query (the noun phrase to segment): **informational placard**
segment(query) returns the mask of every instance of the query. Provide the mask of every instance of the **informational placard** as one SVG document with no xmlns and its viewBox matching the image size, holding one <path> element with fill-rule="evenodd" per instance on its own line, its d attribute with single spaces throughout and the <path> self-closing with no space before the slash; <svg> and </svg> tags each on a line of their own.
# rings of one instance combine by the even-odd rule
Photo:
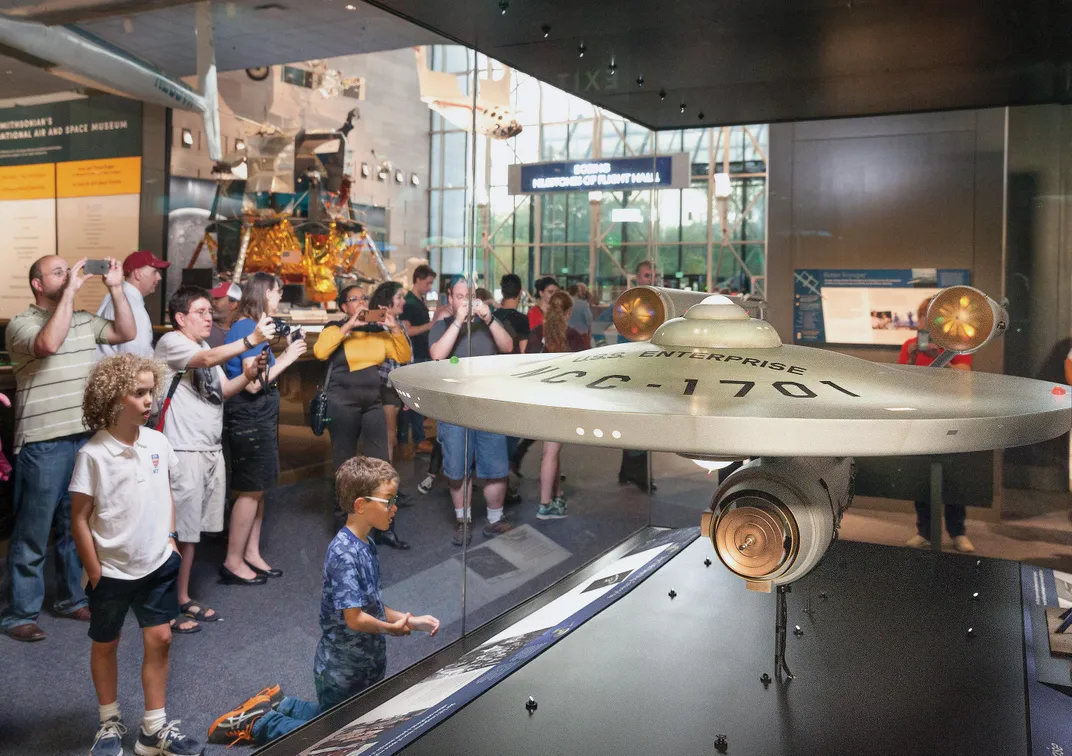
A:
<svg viewBox="0 0 1072 756">
<path fill-rule="evenodd" d="M 688 187 L 691 179 L 689 153 L 678 153 L 667 156 L 652 156 L 510 165 L 508 173 L 509 194 L 535 194 L 547 192 L 580 191 L 614 191 Z"/>
<path fill-rule="evenodd" d="M 121 260 L 138 248 L 140 210 L 142 105 L 136 101 L 108 95 L 33 106 L 0 109 L 0 221 L 7 232 L 8 243 L 0 251 L 0 318 L 10 318 L 33 301 L 28 282 L 28 270 L 36 258 L 57 253 L 72 263 L 81 258 L 98 259 L 109 256 Z M 95 312 L 106 292 L 100 277 L 95 277 L 82 286 L 76 299 L 76 307 Z"/>
<path fill-rule="evenodd" d="M 794 342 L 799 343 L 823 343 L 900 346 L 915 335 L 918 328 L 917 312 L 921 304 L 945 287 L 970 284 L 970 272 L 965 269 L 891 269 L 867 270 L 797 269 L 794 274 Z"/>
<path fill-rule="evenodd" d="M 52 164 L 37 165 L 0 166 L 0 225 L 5 231 L 5 244 L 3 248 L 3 272 L 0 276 L 0 318 L 10 318 L 25 307 L 31 300 L 28 285 L 28 273 L 33 262 L 42 256 L 56 253 L 56 199 L 55 170 Z"/>
</svg>

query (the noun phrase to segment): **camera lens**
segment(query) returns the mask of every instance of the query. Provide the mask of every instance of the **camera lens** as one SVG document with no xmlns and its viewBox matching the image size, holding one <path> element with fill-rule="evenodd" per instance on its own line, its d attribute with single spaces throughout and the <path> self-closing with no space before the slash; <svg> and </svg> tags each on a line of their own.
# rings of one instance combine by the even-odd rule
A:
<svg viewBox="0 0 1072 756">
<path fill-rule="evenodd" d="M 272 319 L 275 326 L 275 333 L 277 337 L 288 337 L 292 329 L 289 323 L 282 318 L 276 317 Z"/>
</svg>

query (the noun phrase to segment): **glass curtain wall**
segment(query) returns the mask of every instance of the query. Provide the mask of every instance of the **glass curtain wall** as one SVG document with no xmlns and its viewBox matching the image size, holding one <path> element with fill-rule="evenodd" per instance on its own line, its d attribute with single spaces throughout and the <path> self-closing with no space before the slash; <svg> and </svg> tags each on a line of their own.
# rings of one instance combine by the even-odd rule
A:
<svg viewBox="0 0 1072 756">
<path fill-rule="evenodd" d="M 554 275 L 562 286 L 584 281 L 595 292 L 601 304 L 608 304 L 628 282 L 640 260 L 655 259 L 662 285 L 696 290 L 764 293 L 765 271 L 767 139 L 766 125 L 702 128 L 656 133 L 529 76 L 514 71 L 512 101 L 524 131 L 508 141 L 470 135 L 433 113 L 432 121 L 429 233 L 425 244 L 432 266 L 441 272 L 442 281 L 463 270 L 467 192 L 473 192 L 477 207 L 476 273 L 479 283 L 493 292 L 502 273 L 516 272 L 529 290 L 539 276 Z M 688 152 L 692 176 L 690 188 L 658 190 L 653 204 L 652 191 L 572 192 L 510 196 L 506 185 L 509 164 L 667 154 Z M 429 54 L 433 70 L 455 73 L 464 92 L 471 93 L 474 57 L 471 50 L 457 46 L 432 46 Z M 502 65 L 477 53 L 474 64 L 481 78 L 502 76 Z M 472 187 L 464 181 L 473 156 L 475 150 L 476 175 Z"/>
</svg>

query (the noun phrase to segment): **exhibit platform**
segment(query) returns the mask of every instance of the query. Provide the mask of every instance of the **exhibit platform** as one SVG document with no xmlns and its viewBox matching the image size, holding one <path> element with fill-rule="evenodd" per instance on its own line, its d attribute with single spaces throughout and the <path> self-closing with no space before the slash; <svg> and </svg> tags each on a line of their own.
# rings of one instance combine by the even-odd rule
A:
<svg viewBox="0 0 1072 756">
<path fill-rule="evenodd" d="M 1065 686 L 1039 681 L 1036 651 L 1046 637 L 1032 632 L 1032 613 L 1038 605 L 1072 606 L 1072 589 L 1049 570 L 1008 561 L 836 541 L 818 568 L 793 586 L 788 598 L 788 664 L 795 678 L 779 678 L 774 667 L 775 595 L 751 592 L 719 564 L 711 546 L 694 528 L 671 530 L 648 528 L 600 559 L 471 635 L 260 751 L 263 755 L 508 754 L 590 753 L 597 754 L 703 753 L 772 754 L 887 754 L 1040 755 L 1072 750 L 1072 682 L 1064 659 Z"/>
</svg>

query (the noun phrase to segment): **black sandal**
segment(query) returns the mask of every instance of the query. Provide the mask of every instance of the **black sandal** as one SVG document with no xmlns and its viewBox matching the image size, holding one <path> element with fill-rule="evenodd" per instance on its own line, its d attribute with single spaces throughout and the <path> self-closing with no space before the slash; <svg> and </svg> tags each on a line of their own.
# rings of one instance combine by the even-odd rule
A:
<svg viewBox="0 0 1072 756">
<path fill-rule="evenodd" d="M 181 617 L 176 617 L 170 621 L 170 629 L 173 634 L 190 634 L 202 631 L 201 625 L 195 622 L 194 626 L 189 628 L 183 628 L 181 625 L 188 621 L 194 621 L 187 618 Z"/>
<path fill-rule="evenodd" d="M 187 617 L 198 622 L 215 622 L 222 619 L 220 615 L 212 609 L 194 600 L 179 605 L 180 612 Z M 206 611 L 213 611 L 213 615 L 206 615 Z M 196 607 L 196 611 L 191 610 L 191 607 Z"/>
</svg>

